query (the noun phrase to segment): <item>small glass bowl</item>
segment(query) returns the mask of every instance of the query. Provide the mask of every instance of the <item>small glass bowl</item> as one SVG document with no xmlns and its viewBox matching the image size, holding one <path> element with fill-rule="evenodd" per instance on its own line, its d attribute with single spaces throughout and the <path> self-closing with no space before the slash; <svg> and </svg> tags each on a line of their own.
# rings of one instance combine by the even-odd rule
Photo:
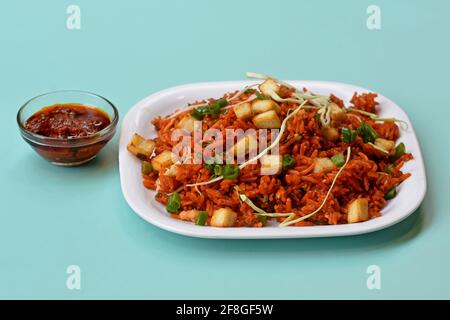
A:
<svg viewBox="0 0 450 320">
<path fill-rule="evenodd" d="M 21 135 L 26 142 L 41 156 L 53 164 L 63 166 L 77 166 L 85 163 L 95 158 L 97 154 L 115 134 L 117 124 L 119 117 L 116 107 L 104 97 L 88 92 L 71 90 L 65 91 L 56 91 L 37 96 L 31 99 L 20 108 L 17 115 L 17 120 Z M 72 103 L 80 104 L 101 109 L 109 115 L 111 122 L 108 126 L 100 131 L 85 137 L 61 139 L 42 136 L 29 131 L 25 128 L 25 124 L 28 118 L 38 111 L 45 107 L 57 104 L 65 104 Z"/>
</svg>

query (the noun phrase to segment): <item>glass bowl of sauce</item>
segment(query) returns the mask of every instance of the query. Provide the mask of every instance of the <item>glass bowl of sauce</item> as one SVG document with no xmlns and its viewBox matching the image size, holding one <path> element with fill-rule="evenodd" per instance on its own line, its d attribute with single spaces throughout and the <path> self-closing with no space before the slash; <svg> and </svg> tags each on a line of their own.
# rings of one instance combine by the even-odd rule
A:
<svg viewBox="0 0 450 320">
<path fill-rule="evenodd" d="M 32 98 L 21 107 L 17 115 L 17 120 L 22 137 L 41 156 L 55 165 L 68 166 L 75 166 L 83 164 L 95 158 L 98 153 L 115 134 L 119 116 L 116 107 L 107 99 L 92 93 L 81 91 L 56 91 Z"/>
</svg>

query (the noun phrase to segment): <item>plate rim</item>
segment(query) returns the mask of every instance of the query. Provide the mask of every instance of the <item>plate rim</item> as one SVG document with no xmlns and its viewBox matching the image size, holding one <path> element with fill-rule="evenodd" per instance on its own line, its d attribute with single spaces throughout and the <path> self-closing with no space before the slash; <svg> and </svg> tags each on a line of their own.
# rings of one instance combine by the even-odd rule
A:
<svg viewBox="0 0 450 320">
<path fill-rule="evenodd" d="M 119 173 L 122 193 L 127 203 L 136 214 L 146 221 L 162 229 L 181 235 L 200 238 L 231 239 L 273 239 L 306 238 L 348 236 L 370 233 L 390 227 L 404 220 L 419 208 L 425 197 L 427 190 L 427 182 L 425 166 L 420 145 L 413 125 L 404 109 L 392 100 L 377 92 L 380 98 L 385 99 L 396 106 L 404 115 L 412 134 L 412 138 L 417 146 L 417 150 L 414 154 L 414 160 L 418 161 L 419 168 L 423 175 L 423 180 L 421 184 L 420 196 L 416 198 L 416 202 L 402 216 L 389 220 L 385 218 L 386 222 L 373 225 L 363 223 L 355 224 L 316 226 L 296 228 L 278 228 L 274 227 L 264 228 L 253 228 L 247 227 L 229 228 L 201 227 L 167 218 L 180 223 L 165 223 L 151 218 L 139 207 L 132 200 L 126 186 L 126 179 L 124 164 L 126 154 L 126 146 L 129 137 L 125 137 L 130 122 L 134 121 L 140 109 L 144 108 L 149 102 L 180 91 L 202 87 L 214 88 L 234 85 L 238 87 L 255 82 L 250 80 L 229 80 L 224 81 L 198 82 L 174 86 L 153 93 L 142 99 L 129 109 L 123 119 L 120 130 L 119 147 Z M 344 89 L 350 89 L 360 92 L 376 92 L 366 88 L 340 82 L 313 80 L 284 80 L 290 83 L 307 83 L 324 86 L 338 86 Z M 149 205 L 148 210 L 153 210 Z M 372 219 L 367 222 L 376 220 Z"/>
</svg>

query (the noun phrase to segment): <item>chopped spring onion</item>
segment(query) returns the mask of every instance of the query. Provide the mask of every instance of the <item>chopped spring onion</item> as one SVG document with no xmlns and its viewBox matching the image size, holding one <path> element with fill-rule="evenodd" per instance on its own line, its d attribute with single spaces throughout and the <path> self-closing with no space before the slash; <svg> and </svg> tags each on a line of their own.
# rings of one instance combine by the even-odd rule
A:
<svg viewBox="0 0 450 320">
<path fill-rule="evenodd" d="M 228 102 L 226 98 L 222 98 L 217 100 L 212 104 L 215 105 L 219 108 L 219 109 L 224 107 L 227 106 Z"/>
<path fill-rule="evenodd" d="M 200 121 L 201 120 L 206 116 L 208 108 L 207 106 L 199 106 L 201 107 L 194 108 L 194 109 L 191 114 L 191 116 L 195 119 Z"/>
<path fill-rule="evenodd" d="M 296 164 L 296 159 L 292 156 L 289 154 L 287 154 L 283 156 L 282 164 L 283 168 L 283 170 L 286 170 L 291 168 L 295 166 Z"/>
<path fill-rule="evenodd" d="M 212 163 L 208 163 L 203 166 L 206 168 L 213 174 L 213 179 L 203 182 L 195 183 L 185 185 L 188 187 L 195 187 L 199 186 L 206 185 L 220 181 L 224 179 L 229 180 L 235 179 L 239 176 L 240 168 L 234 165 L 230 164 L 223 166 L 219 164 Z"/>
<path fill-rule="evenodd" d="M 191 105 L 184 109 L 179 110 L 168 117 L 168 119 L 171 119 L 176 117 L 180 115 L 181 114 L 194 109 L 194 108 L 205 107 L 209 105 L 206 103 L 198 103 L 200 104 L 195 104 Z"/>
<path fill-rule="evenodd" d="M 271 98 L 267 96 L 262 93 L 257 92 L 256 95 L 256 99 L 259 100 L 270 100 Z"/>
<path fill-rule="evenodd" d="M 389 174 L 390 174 L 392 173 L 394 169 L 394 165 L 390 164 L 387 166 L 386 165 L 385 172 Z"/>
<path fill-rule="evenodd" d="M 204 167 L 210 171 L 212 173 L 214 173 L 214 169 L 216 165 L 214 161 L 214 160 L 210 161 L 205 161 Z"/>
<path fill-rule="evenodd" d="M 180 196 L 178 192 L 175 192 L 171 194 L 168 200 L 168 202 L 166 206 L 166 210 L 170 213 L 178 213 L 179 210 L 181 206 L 181 200 Z"/>
<path fill-rule="evenodd" d="M 406 150 L 405 144 L 404 143 L 400 143 L 400 144 L 396 146 L 395 151 L 395 153 L 393 157 L 394 161 L 398 160 L 400 158 L 405 154 Z"/>
<path fill-rule="evenodd" d="M 364 121 L 362 121 L 358 130 L 359 135 L 360 135 L 365 143 L 374 143 L 375 141 L 378 137 L 378 135 L 374 129 Z"/>
<path fill-rule="evenodd" d="M 213 177 L 217 177 L 222 176 L 223 170 L 223 165 L 219 164 L 216 164 L 213 159 L 212 161 L 208 161 L 208 162 L 204 164 L 204 167 L 209 170 L 212 175 L 213 173 Z"/>
<path fill-rule="evenodd" d="M 195 108 L 204 107 L 206 107 L 210 104 L 206 103 L 199 103 L 201 104 L 197 104 L 191 105 L 184 109 L 180 110 L 169 116 L 169 119 L 174 118 L 183 113 L 191 110 Z M 244 87 L 244 89 L 240 91 L 233 96 L 229 98 L 227 98 L 228 103 L 229 102 L 236 99 L 246 92 L 249 89 L 258 85 L 259 84 L 254 84 Z"/>
<path fill-rule="evenodd" d="M 215 165 L 214 170 L 214 172 L 213 170 L 215 176 L 221 176 L 223 171 L 223 167 L 219 165 Z"/>
<path fill-rule="evenodd" d="M 322 203 L 319 207 L 319 208 L 312 212 L 306 215 L 292 221 L 292 217 L 289 217 L 282 222 L 282 223 L 278 226 L 283 227 L 298 223 L 311 217 L 321 210 L 324 206 L 329 197 L 334 186 L 337 180 L 337 179 L 344 169 L 348 163 L 350 159 L 351 153 L 351 147 L 348 147 L 347 152 L 347 157 L 345 163 L 340 169 L 335 176 L 331 185 Z"/>
<path fill-rule="evenodd" d="M 356 131 L 352 130 L 348 128 L 342 128 L 341 131 L 342 135 L 341 140 L 349 144 L 353 143 L 356 137 Z"/>
<path fill-rule="evenodd" d="M 321 122 L 320 115 L 317 111 L 314 116 L 314 120 L 318 123 L 320 124 Z"/>
<path fill-rule="evenodd" d="M 265 226 L 267 222 L 267 217 L 263 215 L 258 215 L 257 218 L 257 220 L 263 224 L 263 226 Z"/>
<path fill-rule="evenodd" d="M 148 161 L 142 161 L 141 170 L 142 168 L 142 174 L 147 175 L 149 175 L 152 171 L 153 170 L 150 162 Z"/>
<path fill-rule="evenodd" d="M 208 216 L 208 212 L 206 211 L 200 211 L 199 213 L 196 221 L 196 225 L 203 226 L 205 226 Z"/>
<path fill-rule="evenodd" d="M 338 154 L 337 154 L 331 157 L 331 161 L 338 167 L 342 167 L 345 163 L 345 161 L 344 157 L 342 153 Z"/>
<path fill-rule="evenodd" d="M 386 193 L 384 197 L 385 200 L 390 200 L 396 197 L 397 193 L 397 191 L 395 187 L 394 187 L 387 192 Z"/>
<path fill-rule="evenodd" d="M 221 172 L 224 180 L 231 180 L 236 179 L 239 175 L 239 171 L 240 171 L 239 167 L 231 164 L 226 164 Z"/>
<path fill-rule="evenodd" d="M 210 115 L 215 117 L 219 115 L 223 107 L 227 106 L 228 102 L 229 101 L 225 98 L 221 98 L 221 99 L 216 100 L 209 105 L 207 106 L 203 106 L 195 108 L 194 109 L 191 114 L 191 116 L 195 118 L 197 120 L 202 120 L 206 115 Z"/>
</svg>

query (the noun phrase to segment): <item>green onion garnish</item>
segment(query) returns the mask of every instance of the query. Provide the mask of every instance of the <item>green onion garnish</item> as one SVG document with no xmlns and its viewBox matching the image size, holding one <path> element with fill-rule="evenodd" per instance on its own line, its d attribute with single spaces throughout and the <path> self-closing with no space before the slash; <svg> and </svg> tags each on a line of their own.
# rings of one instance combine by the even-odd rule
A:
<svg viewBox="0 0 450 320">
<path fill-rule="evenodd" d="M 389 174 L 390 174 L 392 173 L 394 169 L 394 165 L 390 164 L 387 166 L 386 165 L 385 172 Z"/>
<path fill-rule="evenodd" d="M 292 156 L 288 154 L 287 154 L 283 156 L 282 164 L 283 168 L 283 170 L 286 170 L 291 168 L 295 166 L 296 163 L 296 159 Z"/>
<path fill-rule="evenodd" d="M 224 166 L 222 172 L 223 178 L 226 180 L 232 180 L 237 178 L 239 174 L 239 167 L 231 164 L 228 164 Z"/>
<path fill-rule="evenodd" d="M 147 175 L 149 175 L 152 171 L 152 167 L 150 162 L 146 161 L 142 161 L 141 170 L 142 168 L 142 174 Z"/>
<path fill-rule="evenodd" d="M 374 143 L 375 141 L 378 137 L 378 135 L 374 129 L 369 125 L 366 122 L 362 121 L 359 128 L 358 127 L 358 132 L 362 138 L 365 143 Z"/>
<path fill-rule="evenodd" d="M 395 187 L 394 187 L 391 189 L 387 192 L 386 191 L 385 197 L 384 195 L 385 200 L 390 200 L 396 197 L 397 193 L 397 191 Z"/>
<path fill-rule="evenodd" d="M 267 222 L 267 217 L 263 215 L 257 215 L 257 220 L 263 224 L 263 226 L 265 226 Z"/>
<path fill-rule="evenodd" d="M 345 163 L 345 160 L 343 154 L 337 154 L 331 157 L 331 161 L 338 167 L 342 167 Z"/>
<path fill-rule="evenodd" d="M 395 151 L 395 155 L 394 153 L 393 160 L 395 161 L 402 157 L 405 153 L 406 152 L 406 148 L 404 144 L 405 143 L 400 143 L 400 144 L 396 146 Z"/>
<path fill-rule="evenodd" d="M 221 164 L 216 164 L 214 160 L 207 160 L 204 165 L 205 168 L 208 169 L 213 176 L 213 177 L 217 177 L 222 175 L 223 167 Z"/>
<path fill-rule="evenodd" d="M 354 140 L 356 136 L 356 131 L 352 130 L 348 128 L 342 128 L 341 131 L 342 135 L 341 140 L 349 144 L 353 143 Z"/>
<path fill-rule="evenodd" d="M 217 165 L 217 163 L 214 167 L 213 173 L 214 171 L 214 176 L 221 176 L 223 171 L 223 167 L 221 165 Z"/>
<path fill-rule="evenodd" d="M 212 163 L 206 162 L 204 165 L 204 167 L 210 171 L 212 173 L 214 173 L 214 169 L 215 165 L 213 161 Z"/>
<path fill-rule="evenodd" d="M 206 211 L 200 211 L 199 213 L 196 221 L 196 225 L 203 226 L 205 226 L 208 216 L 208 212 Z"/>
<path fill-rule="evenodd" d="M 217 100 L 212 104 L 216 104 L 221 108 L 222 108 L 228 105 L 228 102 L 226 98 L 222 98 Z"/>
<path fill-rule="evenodd" d="M 320 124 L 321 122 L 320 115 L 317 111 L 314 116 L 314 120 L 318 123 Z"/>
<path fill-rule="evenodd" d="M 257 100 L 271 100 L 271 98 L 267 96 L 262 93 L 258 92 L 255 93 Z"/>
<path fill-rule="evenodd" d="M 191 116 L 197 120 L 202 121 L 206 114 L 206 111 L 207 107 L 197 107 L 199 108 L 194 108 L 191 114 Z"/>
<path fill-rule="evenodd" d="M 203 120 L 203 119 L 206 115 L 210 115 L 215 117 L 219 115 L 223 107 L 227 106 L 228 102 L 226 98 L 223 98 L 216 100 L 207 106 L 203 106 L 199 107 L 193 109 L 191 116 L 197 120 Z"/>
<path fill-rule="evenodd" d="M 179 192 L 175 192 L 171 194 L 168 200 L 168 202 L 166 206 L 166 210 L 170 213 L 178 213 L 179 210 L 181 206 L 181 199 L 179 194 L 177 193 Z"/>
</svg>

